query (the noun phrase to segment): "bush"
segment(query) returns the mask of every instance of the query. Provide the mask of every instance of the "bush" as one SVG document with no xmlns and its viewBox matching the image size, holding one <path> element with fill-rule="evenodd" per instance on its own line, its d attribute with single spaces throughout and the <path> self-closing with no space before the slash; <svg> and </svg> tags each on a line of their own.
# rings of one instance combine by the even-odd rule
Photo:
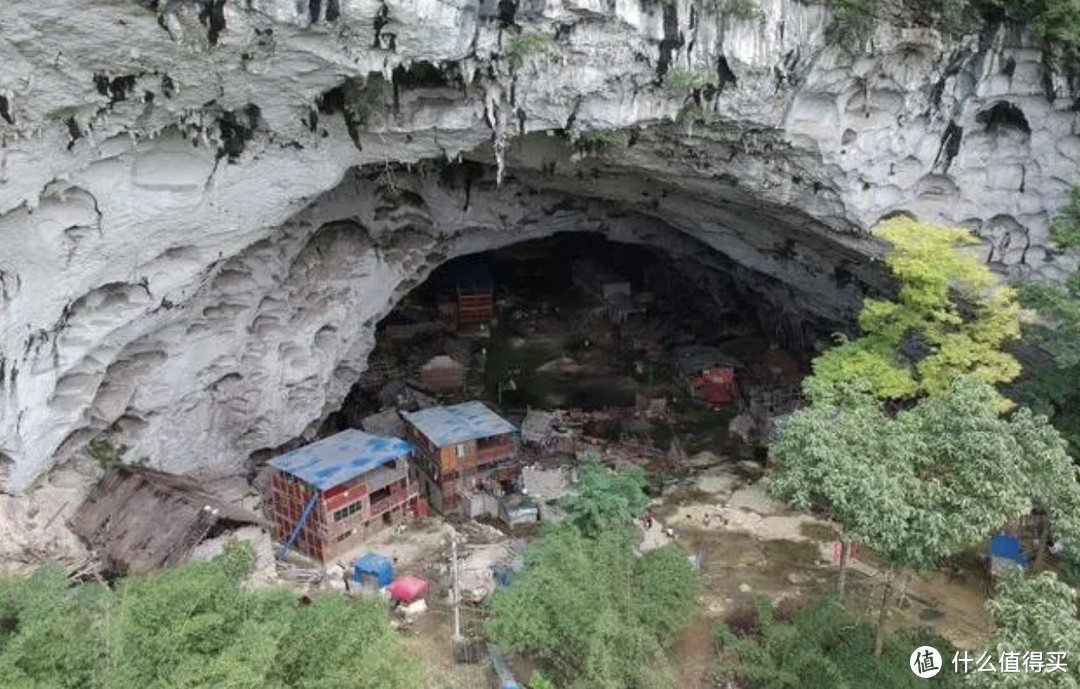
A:
<svg viewBox="0 0 1080 689">
<path fill-rule="evenodd" d="M 719 84 L 719 78 L 717 74 L 707 70 L 682 67 L 673 67 L 665 74 L 664 86 L 668 91 L 678 94 L 691 94 L 709 88 L 717 88 Z"/>
<path fill-rule="evenodd" d="M 385 608 L 378 602 L 357 602 L 338 594 L 323 595 L 310 605 L 302 605 L 295 594 L 286 590 L 253 592 L 241 587 L 255 560 L 250 545 L 233 543 L 216 559 L 120 581 L 114 590 L 99 584 L 71 585 L 62 569 L 48 567 L 25 579 L 0 579 L 0 675 L 10 689 L 170 689 L 174 687 L 220 687 L 230 689 L 301 689 L 346 686 L 357 689 L 413 689 L 421 684 L 419 666 L 409 659 L 388 624 Z"/>
<path fill-rule="evenodd" d="M 520 70 L 528 57 L 539 55 L 548 52 L 554 45 L 554 39 L 550 36 L 536 32 L 525 31 L 511 37 L 507 44 L 506 53 L 511 69 Z"/>
<path fill-rule="evenodd" d="M 575 146 L 580 152 L 590 154 L 598 154 L 624 148 L 629 145 L 630 137 L 629 133 L 624 130 L 612 129 L 601 129 L 584 132 L 578 139 Z"/>
<path fill-rule="evenodd" d="M 750 633 L 733 630 L 729 625 L 720 625 L 717 632 L 721 646 L 720 658 L 714 677 L 721 687 L 724 681 L 736 681 L 747 689 L 802 689 L 806 687 L 828 687 L 832 689 L 895 689 L 924 687 L 924 681 L 912 673 L 908 664 L 911 651 L 920 645 L 931 645 L 940 651 L 946 665 L 951 661 L 954 650 L 950 642 L 926 630 L 900 632 L 892 636 L 881 658 L 873 657 L 874 631 L 870 621 L 845 609 L 830 599 L 822 599 L 794 613 L 788 622 L 776 621 L 770 600 L 761 596 L 756 603 L 755 624 L 748 624 L 745 618 L 739 625 Z M 959 678 L 946 666 L 934 681 L 936 686 L 959 686 Z"/>
</svg>

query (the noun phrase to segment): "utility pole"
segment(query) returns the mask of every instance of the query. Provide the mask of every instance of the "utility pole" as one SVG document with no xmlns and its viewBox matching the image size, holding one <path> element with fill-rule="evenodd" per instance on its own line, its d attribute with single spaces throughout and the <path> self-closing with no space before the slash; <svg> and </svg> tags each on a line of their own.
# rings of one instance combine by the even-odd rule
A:
<svg viewBox="0 0 1080 689">
<path fill-rule="evenodd" d="M 456 643 L 461 640 L 460 611 L 459 605 L 460 601 L 457 546 L 457 538 L 455 533 L 451 537 L 452 555 L 451 569 L 452 583 L 452 592 L 454 619 L 454 630 L 453 639 Z"/>
</svg>

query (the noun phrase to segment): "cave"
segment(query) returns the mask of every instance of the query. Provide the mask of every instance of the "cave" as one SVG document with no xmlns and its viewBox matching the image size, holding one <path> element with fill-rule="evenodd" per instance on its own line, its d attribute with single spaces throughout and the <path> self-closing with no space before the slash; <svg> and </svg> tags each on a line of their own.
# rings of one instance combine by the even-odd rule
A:
<svg viewBox="0 0 1080 689">
<path fill-rule="evenodd" d="M 710 250 L 688 239 L 689 253 L 676 259 L 656 246 L 613 241 L 598 233 L 565 232 L 452 259 L 438 266 L 379 322 L 367 370 L 351 388 L 341 407 L 325 420 L 319 435 L 364 425 L 364 418 L 400 404 L 402 390 L 409 384 L 420 394 L 444 401 L 481 399 L 520 418 L 523 409 L 572 408 L 587 411 L 633 407 L 637 396 L 662 395 L 677 377 L 666 354 L 675 350 L 708 347 L 738 363 L 743 394 L 778 385 L 797 385 L 811 351 L 806 344 L 827 335 L 826 324 L 805 322 L 797 333 L 783 328 L 769 314 L 774 310 L 758 298 L 721 255 L 709 258 Z M 468 319 L 454 311 L 457 285 L 483 281 L 482 293 L 491 295 L 492 309 Z M 426 388 L 424 364 L 448 356 L 470 372 L 461 383 Z M 605 302 L 602 286 L 626 290 L 628 294 Z M 784 358 L 788 370 L 772 372 L 769 366 Z"/>
<path fill-rule="evenodd" d="M 225 263 L 211 285 L 210 330 L 237 316 L 227 304 L 256 303 L 242 318 L 253 337 L 239 357 L 255 376 L 228 380 L 225 368 L 211 374 L 225 418 L 245 428 L 237 439 L 252 468 L 279 451 L 344 428 L 361 427 L 365 417 L 408 402 L 396 395 L 426 361 L 452 351 L 471 372 L 467 395 L 511 411 L 516 422 L 525 408 L 599 409 L 634 406 L 649 365 L 671 377 L 666 351 L 685 346 L 717 347 L 737 362 L 751 392 L 777 387 L 795 388 L 813 354 L 829 344 L 835 332 L 851 332 L 862 294 L 882 287 L 880 270 L 841 238 L 807 235 L 797 224 L 808 220 L 790 212 L 786 217 L 743 196 L 732 179 L 723 197 L 705 200 L 632 171 L 588 160 L 575 166 L 580 177 L 552 175 L 543 155 L 536 166 L 512 156 L 501 179 L 487 152 L 481 150 L 459 162 L 354 168 L 336 188 L 316 198 L 281 229 L 276 240 Z M 460 266 L 486 265 L 496 286 L 493 328 L 480 339 L 441 327 L 438 303 Z M 586 326 L 589 298 L 573 274 L 576 261 L 629 281 L 633 292 L 654 300 L 623 323 L 601 318 Z M 592 375 L 559 371 L 559 360 L 598 357 L 584 353 L 589 341 L 605 340 L 602 370 Z M 272 397 L 252 366 L 287 369 L 286 380 Z M 234 294 L 251 289 L 268 271 L 285 276 L 281 282 L 238 300 Z M 529 330 L 534 321 L 557 320 L 570 313 L 573 327 L 558 326 L 559 333 Z M 785 381 L 771 380 L 767 352 L 787 358 Z M 280 435 L 285 419 L 293 437 Z M 528 147 L 517 147 L 516 156 L 528 156 Z"/>
</svg>

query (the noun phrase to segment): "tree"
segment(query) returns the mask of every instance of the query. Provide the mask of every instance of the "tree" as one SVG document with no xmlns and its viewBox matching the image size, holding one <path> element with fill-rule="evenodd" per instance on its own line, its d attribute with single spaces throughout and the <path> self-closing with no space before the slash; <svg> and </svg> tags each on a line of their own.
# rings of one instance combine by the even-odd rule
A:
<svg viewBox="0 0 1080 689">
<path fill-rule="evenodd" d="M 1048 652 L 1066 653 L 1062 660 L 1068 663 L 1080 655 L 1080 621 L 1076 617 L 1077 595 L 1074 589 L 1058 580 L 1053 573 L 1045 572 L 1036 576 L 1028 576 L 1019 570 L 1004 574 L 998 581 L 994 597 L 987 604 L 996 626 L 993 642 L 995 667 L 1005 653 L 1019 654 L 1034 652 L 1042 654 L 1041 661 L 1046 664 Z M 1002 672 L 1000 667 L 997 672 L 976 672 L 967 677 L 971 686 L 981 689 L 1004 689 L 1032 686 L 1032 681 L 1027 673 Z M 1054 689 L 1075 689 L 1080 686 L 1073 666 L 1065 672 L 1044 673 L 1037 684 Z M 1024 661 L 1022 657 L 1018 661 L 1022 671 Z"/>
<path fill-rule="evenodd" d="M 884 622 L 891 603 L 891 582 L 911 569 L 924 570 L 937 566 L 944 557 L 975 545 L 988 534 L 1034 506 L 1042 506 L 1061 519 L 1060 528 L 1071 535 L 1076 531 L 1074 509 L 1080 505 L 1080 486 L 1059 434 L 1042 418 L 1023 408 L 1007 419 L 998 412 L 996 392 L 986 384 L 970 378 L 956 378 L 942 394 L 920 400 L 915 406 L 890 417 L 870 395 L 851 391 L 842 404 L 818 403 L 795 414 L 784 424 L 773 450 L 775 469 L 769 487 L 771 493 L 800 507 L 824 509 L 843 525 L 846 534 L 862 541 L 891 568 L 879 611 L 876 652 L 880 654 L 884 638 Z"/>
<path fill-rule="evenodd" d="M 628 527 L 642 515 L 648 504 L 648 500 L 644 493 L 646 482 L 644 471 L 637 467 L 613 473 L 602 464 L 600 455 L 594 452 L 588 452 L 578 474 L 578 482 L 574 491 L 563 499 L 562 506 L 570 522 L 585 535 L 595 535 L 611 527 Z"/>
<path fill-rule="evenodd" d="M 631 525 L 647 504 L 642 488 L 643 478 L 639 471 L 612 473 L 601 465 L 598 457 L 590 457 L 583 468 L 575 494 L 566 499 L 568 519 L 547 531 L 525 550 L 525 568 L 508 587 L 497 591 L 491 598 L 490 638 L 511 650 L 530 654 L 539 659 L 559 686 L 569 689 L 666 689 L 675 686 L 673 674 L 663 651 L 692 615 L 701 585 L 683 550 L 673 544 L 641 555 L 636 552 L 637 531 Z"/>
<path fill-rule="evenodd" d="M 1053 365 L 1036 372 L 1015 386 L 1011 392 L 1015 399 L 1048 416 L 1065 437 L 1074 456 L 1080 456 L 1080 273 L 1075 273 L 1063 284 L 1022 283 L 1019 289 L 1020 299 L 1024 305 L 1037 311 L 1038 319 L 1025 325 L 1024 339 L 1048 352 L 1054 359 Z M 1072 188 L 1070 202 L 1055 215 L 1050 226 L 1051 235 L 1062 249 L 1080 249 L 1080 183 Z"/>
<path fill-rule="evenodd" d="M 900 399 L 943 392 L 952 376 L 960 372 L 991 384 L 1013 380 L 1022 370 L 1014 357 L 1001 350 L 1003 343 L 1019 336 L 1021 311 L 1014 289 L 997 284 L 992 272 L 972 255 L 957 248 L 977 242 L 966 230 L 943 228 L 905 218 L 894 218 L 882 224 L 876 234 L 893 245 L 883 259 L 901 285 L 896 301 L 866 299 L 857 321 L 863 335 L 851 340 L 841 337 L 838 345 L 814 359 L 813 374 L 803 385 L 811 400 L 829 401 L 842 386 L 866 380 L 873 395 L 881 399 Z M 1009 405 L 1005 398 L 1000 398 L 1003 409 Z"/>
<path fill-rule="evenodd" d="M 215 559 L 119 581 L 114 590 L 98 584 L 71 585 L 61 568 L 46 568 L 26 579 L 0 579 L 0 671 L 5 687 L 16 689 L 170 689 L 174 687 L 220 687 L 224 689 L 309 689 L 346 686 L 361 689 L 411 689 L 421 684 L 420 666 L 408 658 L 400 640 L 389 627 L 385 607 L 376 601 L 354 601 L 341 594 L 327 594 L 304 606 L 290 590 L 250 592 L 241 586 L 254 561 L 250 548 L 234 544 Z"/>
<path fill-rule="evenodd" d="M 672 592 L 664 590 L 666 583 L 651 575 L 649 562 L 668 556 L 650 553 L 639 561 L 628 533 L 610 528 L 590 538 L 571 526 L 562 526 L 547 533 L 525 551 L 526 567 L 510 586 L 497 592 L 492 599 L 492 617 L 487 631 L 495 641 L 514 651 L 530 653 L 548 665 L 560 686 L 605 689 L 648 689 L 674 686 L 662 651 L 671 634 L 685 623 L 691 614 L 697 591 Z M 658 619 L 653 617 L 661 599 L 669 606 Z M 684 555 L 680 562 L 685 571 L 691 568 Z"/>
</svg>

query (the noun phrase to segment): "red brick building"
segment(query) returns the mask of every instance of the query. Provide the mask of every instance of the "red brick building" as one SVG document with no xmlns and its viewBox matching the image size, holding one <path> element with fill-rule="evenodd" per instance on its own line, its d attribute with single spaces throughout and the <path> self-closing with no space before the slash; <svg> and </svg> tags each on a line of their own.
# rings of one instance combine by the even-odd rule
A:
<svg viewBox="0 0 1080 689">
<path fill-rule="evenodd" d="M 426 511 L 426 504 L 421 497 L 409 462 L 412 446 L 400 438 L 376 436 L 351 429 L 280 456 L 268 463 L 277 470 L 271 478 L 270 502 L 273 516 L 275 537 L 285 550 L 294 547 L 316 560 L 328 561 L 355 547 L 376 531 Z"/>
<path fill-rule="evenodd" d="M 474 401 L 450 406 L 434 407 L 402 415 L 406 423 L 406 432 L 414 447 L 413 461 L 418 471 L 421 492 L 434 509 L 443 513 L 462 512 L 465 508 L 464 500 L 479 478 L 505 484 L 516 480 L 521 475 L 518 455 L 517 428 L 479 402 Z"/>
</svg>

